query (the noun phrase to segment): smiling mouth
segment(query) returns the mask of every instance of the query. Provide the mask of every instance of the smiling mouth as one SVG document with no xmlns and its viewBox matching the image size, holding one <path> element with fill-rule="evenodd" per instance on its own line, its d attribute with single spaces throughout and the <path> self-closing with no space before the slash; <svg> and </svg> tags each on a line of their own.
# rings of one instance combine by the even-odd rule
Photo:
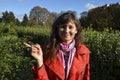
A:
<svg viewBox="0 0 120 80">
<path fill-rule="evenodd" d="M 65 37 L 69 37 L 69 35 L 62 35 Z"/>
</svg>

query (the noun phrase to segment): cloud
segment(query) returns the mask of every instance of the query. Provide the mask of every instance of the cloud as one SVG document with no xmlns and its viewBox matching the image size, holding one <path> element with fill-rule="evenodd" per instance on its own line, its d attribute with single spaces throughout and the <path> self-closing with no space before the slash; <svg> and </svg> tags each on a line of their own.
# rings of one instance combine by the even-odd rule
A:
<svg viewBox="0 0 120 80">
<path fill-rule="evenodd" d="M 0 19 L 2 16 L 2 12 L 0 10 Z"/>
<path fill-rule="evenodd" d="M 95 4 L 87 3 L 85 6 L 89 9 L 95 8 L 97 6 L 93 5 Z"/>
<path fill-rule="evenodd" d="M 0 19 L 2 16 L 2 11 L 0 11 Z"/>
<path fill-rule="evenodd" d="M 22 21 L 24 14 L 16 14 L 15 17 L 21 21 Z"/>
</svg>

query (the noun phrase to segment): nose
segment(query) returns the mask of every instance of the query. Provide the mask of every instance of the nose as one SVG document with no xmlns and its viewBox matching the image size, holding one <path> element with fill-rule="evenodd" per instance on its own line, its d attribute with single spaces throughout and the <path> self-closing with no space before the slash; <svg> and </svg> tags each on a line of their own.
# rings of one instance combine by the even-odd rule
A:
<svg viewBox="0 0 120 80">
<path fill-rule="evenodd" d="M 69 32 L 69 28 L 66 26 L 64 30 L 65 32 Z"/>
</svg>

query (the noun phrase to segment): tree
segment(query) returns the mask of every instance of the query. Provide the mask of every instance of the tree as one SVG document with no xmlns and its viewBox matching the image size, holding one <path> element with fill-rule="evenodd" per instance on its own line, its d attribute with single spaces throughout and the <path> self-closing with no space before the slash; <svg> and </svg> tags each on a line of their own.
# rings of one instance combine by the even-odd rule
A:
<svg viewBox="0 0 120 80">
<path fill-rule="evenodd" d="M 52 26 L 52 25 L 56 18 L 57 18 L 58 14 L 54 12 L 51 12 L 48 17 L 46 25 Z"/>
<path fill-rule="evenodd" d="M 14 13 L 10 11 L 9 14 L 10 22 L 16 23 L 15 22 L 15 18 Z"/>
<path fill-rule="evenodd" d="M 21 25 L 21 21 L 20 23 L 19 19 L 16 18 L 16 25 L 20 26 Z"/>
<path fill-rule="evenodd" d="M 33 8 L 30 12 L 29 19 L 30 17 L 30 23 L 32 19 L 33 20 L 37 22 L 34 23 L 37 23 L 41 25 L 46 24 L 49 16 L 50 14 L 50 12 L 45 8 L 39 7 L 41 6 L 37 6 Z"/>
<path fill-rule="evenodd" d="M 29 24 L 30 26 L 39 25 L 39 23 L 34 19 L 36 18 L 32 18 L 29 20 Z"/>
<path fill-rule="evenodd" d="M 0 18 L 0 22 L 2 22 L 2 18 Z"/>
<path fill-rule="evenodd" d="M 88 13 L 89 12 L 85 11 L 80 14 L 81 16 L 81 18 L 87 17 Z"/>
<path fill-rule="evenodd" d="M 27 14 L 25 14 L 21 23 L 23 26 L 28 26 L 29 24 L 29 20 L 27 16 Z"/>
<path fill-rule="evenodd" d="M 15 23 L 15 18 L 14 13 L 10 11 L 11 12 L 6 11 L 2 13 L 3 17 L 2 15 L 2 21 L 6 23 Z"/>
<path fill-rule="evenodd" d="M 120 7 L 119 3 L 115 3 L 117 4 L 112 4 L 108 6 L 108 9 L 107 9 L 109 13 L 113 18 L 112 19 L 112 23 L 109 25 L 114 26 L 111 28 L 118 30 L 120 30 Z"/>
<path fill-rule="evenodd" d="M 111 28 L 115 30 L 120 30 L 120 6 L 117 2 L 116 4 L 106 5 L 108 4 L 95 8 L 88 11 L 88 15 L 86 17 L 82 17 L 81 16 L 80 21 L 82 24 L 81 25 L 85 27 L 83 28 L 91 27 L 96 30 L 101 31 L 103 31 L 105 27 L 106 28 Z"/>
</svg>

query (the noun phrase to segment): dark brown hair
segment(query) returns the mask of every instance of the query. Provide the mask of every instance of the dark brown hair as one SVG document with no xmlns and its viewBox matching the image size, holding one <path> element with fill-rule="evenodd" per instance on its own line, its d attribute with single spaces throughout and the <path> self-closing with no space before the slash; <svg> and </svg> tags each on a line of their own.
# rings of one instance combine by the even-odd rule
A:
<svg viewBox="0 0 120 80">
<path fill-rule="evenodd" d="M 82 43 L 82 38 L 81 31 L 82 31 L 80 23 L 76 16 L 74 12 L 70 11 L 68 11 L 64 13 L 59 16 L 55 21 L 52 26 L 52 31 L 50 37 L 50 39 L 47 45 L 46 46 L 44 53 L 45 56 L 43 57 L 48 58 L 54 58 L 57 54 L 57 52 L 59 48 L 59 42 L 61 41 L 60 37 L 58 33 L 58 29 L 60 25 L 65 24 L 71 21 L 73 21 L 75 23 L 77 30 L 77 34 L 75 35 L 75 39 L 76 45 L 77 47 L 79 43 Z"/>
</svg>

